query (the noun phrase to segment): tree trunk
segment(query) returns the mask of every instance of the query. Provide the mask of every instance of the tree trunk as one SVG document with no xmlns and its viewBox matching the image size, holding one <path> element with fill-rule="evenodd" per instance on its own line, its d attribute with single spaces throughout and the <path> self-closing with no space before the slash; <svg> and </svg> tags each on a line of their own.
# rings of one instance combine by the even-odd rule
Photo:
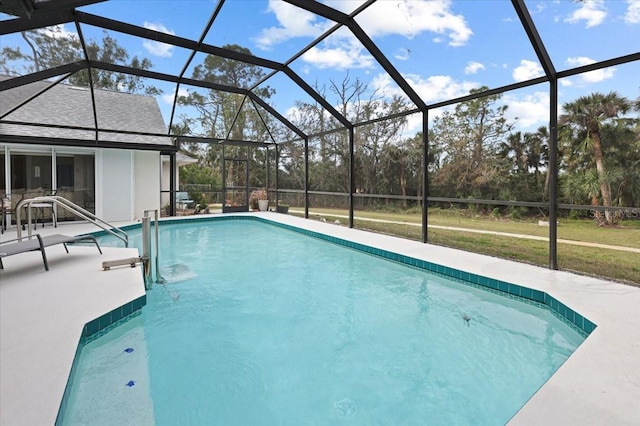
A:
<svg viewBox="0 0 640 426">
<path fill-rule="evenodd" d="M 407 197 L 407 180 L 405 174 L 405 169 L 401 165 L 400 169 L 399 178 L 401 189 L 401 190 L 403 197 Z M 407 202 L 406 198 L 403 198 L 403 207 L 406 208 L 407 206 Z"/>
<path fill-rule="evenodd" d="M 600 140 L 599 133 L 596 132 L 592 133 L 594 156 L 596 167 L 600 181 L 600 189 L 604 208 L 605 207 L 611 207 L 611 191 L 610 186 L 606 178 L 604 165 L 603 162 L 603 155 Z M 605 210 L 605 225 L 612 225 L 612 216 L 610 211 Z"/>
</svg>

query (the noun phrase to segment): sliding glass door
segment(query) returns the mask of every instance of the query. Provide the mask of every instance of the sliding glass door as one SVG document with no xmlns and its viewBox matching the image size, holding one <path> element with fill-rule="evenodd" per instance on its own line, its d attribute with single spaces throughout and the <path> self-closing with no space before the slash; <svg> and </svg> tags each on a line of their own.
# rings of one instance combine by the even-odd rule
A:
<svg viewBox="0 0 640 426">
<path fill-rule="evenodd" d="M 65 154 L 56 156 L 56 194 L 65 198 L 71 201 L 90 212 L 95 213 L 95 162 L 94 155 L 75 155 Z"/>
<path fill-rule="evenodd" d="M 0 195 L 9 200 L 13 210 L 21 200 L 46 195 L 55 195 L 63 197 L 89 211 L 95 214 L 95 155 L 92 151 L 88 153 L 58 152 L 54 149 L 44 149 L 40 150 L 0 146 L 0 175 Z M 75 216 L 62 209 L 57 209 L 58 220 L 76 220 Z M 42 212 L 44 221 L 51 220 L 53 211 Z"/>
</svg>

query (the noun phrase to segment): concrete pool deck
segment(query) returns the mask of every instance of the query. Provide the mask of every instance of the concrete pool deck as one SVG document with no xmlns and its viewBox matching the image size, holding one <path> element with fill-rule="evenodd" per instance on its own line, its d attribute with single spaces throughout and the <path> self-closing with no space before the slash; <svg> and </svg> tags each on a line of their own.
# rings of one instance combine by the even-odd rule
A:
<svg viewBox="0 0 640 426">
<path fill-rule="evenodd" d="M 294 226 L 464 271 L 546 292 L 596 324 L 597 328 L 548 381 L 509 422 L 513 425 L 553 424 L 572 425 L 605 424 L 640 425 L 640 410 L 637 403 L 640 398 L 640 288 L 461 251 L 353 229 L 343 226 L 274 213 L 245 213 Z M 46 248 L 51 271 L 45 272 L 38 251 L 4 258 L 5 271 L 0 272 L 0 425 L 54 424 L 80 336 L 84 324 L 110 310 L 145 294 L 140 268 L 118 268 L 104 272 L 100 267 L 103 260 L 130 257 L 135 250 L 103 247 L 104 255 L 100 256 L 94 247 L 71 247 L 68 255 L 62 246 Z M 60 233 L 71 235 L 98 230 L 94 226 L 85 224 L 62 224 L 56 229 L 50 226 L 37 229 L 41 235 Z M 3 240 L 15 236 L 15 232 L 2 235 Z M 203 216 L 189 216 L 183 220 L 199 219 Z"/>
</svg>

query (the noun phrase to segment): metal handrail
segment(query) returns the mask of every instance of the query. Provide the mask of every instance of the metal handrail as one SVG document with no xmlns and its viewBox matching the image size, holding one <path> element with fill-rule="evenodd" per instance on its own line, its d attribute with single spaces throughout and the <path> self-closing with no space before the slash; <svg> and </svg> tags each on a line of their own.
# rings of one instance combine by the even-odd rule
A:
<svg viewBox="0 0 640 426">
<path fill-rule="evenodd" d="M 154 221 L 155 243 L 155 262 L 156 278 L 156 282 L 160 283 L 164 283 L 165 279 L 161 275 L 160 270 L 159 247 L 159 213 L 157 209 L 150 210 L 144 210 L 144 217 L 147 218 L 149 217 L 149 213 L 154 213 Z M 143 241 L 147 241 L 148 237 L 143 235 Z M 151 255 L 151 253 L 148 254 Z"/>
<path fill-rule="evenodd" d="M 27 223 L 28 237 L 32 237 L 31 221 L 32 217 L 31 210 L 31 205 L 34 203 L 48 202 L 59 206 L 77 216 L 90 222 L 117 238 L 123 241 L 126 247 L 128 247 L 128 236 L 125 231 L 101 219 L 94 214 L 63 197 L 59 196 L 40 196 L 34 198 L 21 200 L 16 207 L 17 235 L 20 239 L 21 235 L 21 214 L 23 207 L 27 207 Z"/>
</svg>

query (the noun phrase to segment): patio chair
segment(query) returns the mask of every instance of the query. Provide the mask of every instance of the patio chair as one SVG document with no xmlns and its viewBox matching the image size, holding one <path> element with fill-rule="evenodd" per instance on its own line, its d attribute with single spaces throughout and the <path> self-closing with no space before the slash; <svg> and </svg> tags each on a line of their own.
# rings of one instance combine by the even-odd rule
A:
<svg viewBox="0 0 640 426">
<path fill-rule="evenodd" d="M 33 251 L 40 251 L 42 255 L 45 270 L 49 270 L 48 264 L 45 251 L 42 237 L 36 233 L 35 238 L 23 237 L 4 241 L 0 241 L 0 269 L 4 269 L 2 258 L 17 254 Z"/>
<path fill-rule="evenodd" d="M 49 270 L 48 264 L 45 251 L 46 247 L 62 244 L 68 254 L 69 252 L 67 244 L 71 244 L 86 241 L 93 242 L 96 246 L 100 254 L 102 254 L 101 249 L 95 237 L 90 235 L 73 236 L 69 236 L 58 234 L 42 237 L 38 234 L 34 234 L 35 238 L 24 237 L 0 242 L 0 269 L 4 269 L 1 258 L 22 253 L 39 250 L 42 254 L 45 270 Z"/>
<path fill-rule="evenodd" d="M 176 193 L 176 205 L 178 209 L 183 210 L 194 207 L 195 205 L 195 201 L 190 199 L 189 196 L 188 192 L 181 191 Z"/>
<path fill-rule="evenodd" d="M 34 228 L 37 228 L 38 215 L 40 219 L 43 229 L 44 227 L 45 209 L 51 209 L 52 220 L 54 227 L 58 228 L 57 227 L 57 219 L 56 210 L 53 202 L 41 201 L 42 202 L 32 203 L 31 207 L 35 209 L 35 224 Z M 44 190 L 44 196 L 55 196 L 57 191 L 55 190 Z"/>
</svg>

